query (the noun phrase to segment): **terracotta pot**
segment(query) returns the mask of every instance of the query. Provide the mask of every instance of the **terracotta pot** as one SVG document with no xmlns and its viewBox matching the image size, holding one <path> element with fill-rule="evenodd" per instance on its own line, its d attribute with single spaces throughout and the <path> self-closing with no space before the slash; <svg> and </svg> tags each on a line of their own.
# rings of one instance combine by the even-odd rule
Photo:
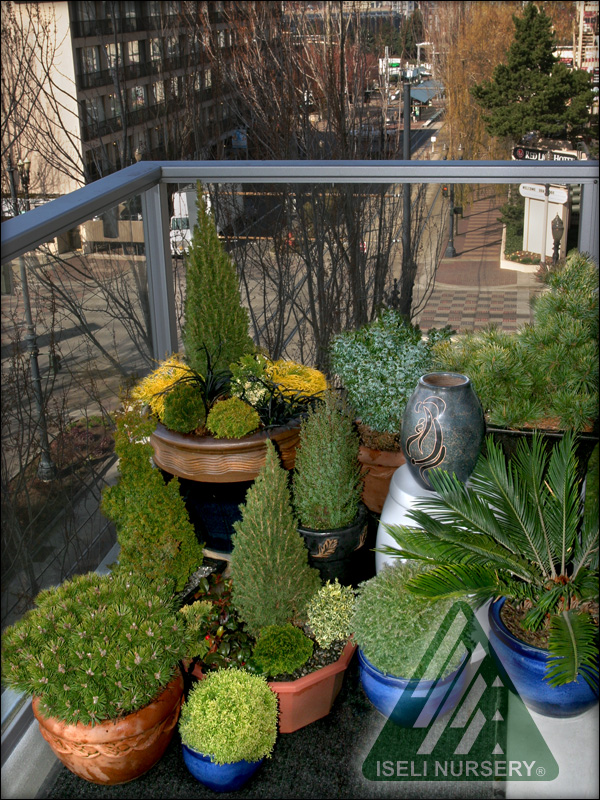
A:
<svg viewBox="0 0 600 800">
<path fill-rule="evenodd" d="M 291 733 L 329 714 L 343 683 L 344 673 L 353 657 L 356 646 L 350 640 L 346 645 L 339 659 L 335 662 L 294 681 L 284 682 L 269 682 L 269 686 L 277 693 L 279 700 L 279 733 Z"/>
<path fill-rule="evenodd" d="M 153 702 L 141 709 L 118 720 L 108 720 L 96 725 L 68 724 L 53 718 L 44 718 L 39 709 L 39 699 L 34 697 L 32 702 L 33 712 L 38 721 L 41 733 L 58 759 L 73 773 L 87 781 L 104 785 L 122 784 L 138 778 L 152 768 L 163 755 L 173 736 L 181 708 L 184 684 L 182 675 L 179 673 Z"/>
<path fill-rule="evenodd" d="M 363 466 L 364 482 L 363 487 L 362 500 L 369 510 L 377 514 L 381 514 L 388 492 L 391 479 L 395 471 L 406 462 L 404 455 L 400 450 L 394 451 L 386 451 L 374 449 L 361 445 L 359 449 L 359 461 Z"/>
<path fill-rule="evenodd" d="M 267 438 L 274 442 L 285 469 L 292 469 L 295 463 L 296 447 L 299 440 L 300 420 L 294 420 L 283 426 L 264 431 L 238 439 L 218 439 L 208 436 L 200 437 L 193 434 L 182 434 L 169 430 L 159 422 L 150 438 L 154 451 L 154 461 L 159 468 L 173 475 L 195 481 L 222 483 L 254 480 L 265 462 Z"/>
</svg>

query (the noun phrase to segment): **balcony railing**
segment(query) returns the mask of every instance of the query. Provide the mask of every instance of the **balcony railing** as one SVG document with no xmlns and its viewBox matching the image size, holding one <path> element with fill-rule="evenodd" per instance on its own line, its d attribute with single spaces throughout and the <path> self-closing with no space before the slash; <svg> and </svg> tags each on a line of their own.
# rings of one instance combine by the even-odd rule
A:
<svg viewBox="0 0 600 800">
<path fill-rule="evenodd" d="M 61 428 L 81 414 L 89 423 L 99 413 L 105 420 L 116 406 L 121 384 L 149 371 L 157 360 L 181 349 L 182 269 L 171 256 L 169 224 L 169 187 L 196 183 L 246 187 L 249 194 L 258 195 L 260 185 L 266 185 L 264 197 L 293 186 L 292 196 L 303 199 L 316 187 L 327 193 L 335 183 L 359 188 L 385 186 L 389 197 L 400 198 L 399 184 L 429 186 L 435 199 L 440 185 L 575 184 L 582 186 L 578 247 L 598 261 L 598 162 L 331 161 L 180 161 L 140 162 L 3 223 L 1 257 L 3 276 L 14 275 L 16 292 L 3 300 L 3 494 L 17 475 L 24 474 L 32 454 L 38 451 L 34 434 L 24 448 L 25 428 L 38 429 L 29 373 L 29 356 L 38 355 L 47 411 Z M 69 487 L 72 509 L 61 529 L 53 515 L 39 528 L 24 518 L 14 525 L 3 517 L 2 620 L 4 626 L 27 608 L 38 590 L 76 571 L 95 568 L 106 552 L 106 531 L 98 523 L 98 489 L 110 474 L 110 458 L 91 462 L 95 504 L 81 524 L 81 486 Z M 276 308 L 264 307 L 255 332 L 279 328 Z M 32 317 L 24 323 L 23 299 L 31 294 Z M 262 243 L 267 258 L 273 250 L 273 231 L 270 240 Z M 280 347 L 285 351 L 291 332 L 284 328 Z M 297 211 L 291 203 L 283 212 L 292 218 Z M 301 291 L 303 276 L 298 272 L 294 289 Z M 5 395 L 16 398 L 5 410 Z M 447 231 L 447 216 L 439 227 Z M 437 208 L 448 206 L 437 200 Z"/>
</svg>

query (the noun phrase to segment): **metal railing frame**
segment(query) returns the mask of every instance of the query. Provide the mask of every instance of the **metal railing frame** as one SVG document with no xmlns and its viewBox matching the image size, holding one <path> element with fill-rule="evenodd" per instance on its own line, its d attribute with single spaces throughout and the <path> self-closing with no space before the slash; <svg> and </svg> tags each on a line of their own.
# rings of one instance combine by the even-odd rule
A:
<svg viewBox="0 0 600 800">
<path fill-rule="evenodd" d="M 254 161 L 185 161 L 139 162 L 14 218 L 2 223 L 1 264 L 6 263 L 138 194 L 142 196 L 142 203 L 151 312 L 154 356 L 161 359 L 177 349 L 173 285 L 167 267 L 171 263 L 169 243 L 169 221 L 166 184 L 197 182 L 219 183 L 316 184 L 353 183 L 384 184 L 428 183 L 477 184 L 580 184 L 582 189 L 578 248 L 599 262 L 598 232 L 599 202 L 597 161 L 544 162 L 496 161 Z"/>
</svg>

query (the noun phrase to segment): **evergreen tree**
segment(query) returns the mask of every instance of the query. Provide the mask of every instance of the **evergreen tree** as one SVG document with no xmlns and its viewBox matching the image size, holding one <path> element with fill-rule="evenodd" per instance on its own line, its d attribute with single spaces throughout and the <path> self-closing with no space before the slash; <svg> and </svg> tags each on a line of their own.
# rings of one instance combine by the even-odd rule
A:
<svg viewBox="0 0 600 800">
<path fill-rule="evenodd" d="M 263 627 L 305 619 L 307 604 L 321 585 L 319 571 L 308 566 L 308 551 L 300 534 L 292 510 L 287 473 L 281 465 L 273 443 L 268 439 L 265 464 L 246 496 L 246 503 L 241 506 L 242 519 L 234 524 L 233 550 L 231 560 L 231 572 L 233 580 L 233 601 L 252 634 L 257 635 Z"/>
<path fill-rule="evenodd" d="M 115 447 L 119 460 L 120 481 L 114 486 L 103 489 L 101 510 L 115 525 L 120 546 L 119 568 L 124 571 L 132 571 L 156 582 L 168 579 L 172 581 L 176 592 L 182 591 L 191 575 L 203 563 L 203 547 L 199 542 L 180 493 L 179 480 L 175 477 L 165 484 L 161 472 L 152 465 L 153 448 L 148 439 L 156 424 L 152 418 L 140 416 L 136 410 L 123 412 L 118 418 L 115 436 Z"/>
<path fill-rule="evenodd" d="M 472 95 L 485 111 L 486 127 L 492 136 L 507 137 L 518 143 L 528 130 L 539 130 L 542 136 L 558 138 L 578 133 L 589 124 L 589 108 L 593 98 L 589 74 L 581 70 L 572 71 L 552 54 L 556 45 L 550 18 L 531 1 L 525 8 L 522 16 L 512 15 L 516 33 L 507 55 L 507 62 L 496 67 L 491 80 L 483 82 L 471 88 Z"/>
<path fill-rule="evenodd" d="M 207 367 L 207 350 L 214 372 L 226 370 L 244 354 L 255 351 L 254 344 L 248 332 L 249 323 L 247 310 L 242 306 L 236 268 L 219 239 L 214 221 L 204 202 L 202 187 L 198 183 L 197 192 L 198 214 L 190 248 L 186 260 L 186 278 L 187 282 L 183 338 L 187 360 L 190 366 L 206 377 Z"/>
</svg>

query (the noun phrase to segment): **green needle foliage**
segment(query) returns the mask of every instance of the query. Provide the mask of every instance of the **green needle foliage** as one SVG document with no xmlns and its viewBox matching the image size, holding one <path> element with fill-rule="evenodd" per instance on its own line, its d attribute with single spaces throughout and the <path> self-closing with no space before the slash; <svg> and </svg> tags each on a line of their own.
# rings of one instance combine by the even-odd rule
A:
<svg viewBox="0 0 600 800">
<path fill-rule="evenodd" d="M 589 112 L 593 99 L 590 75 L 584 70 L 571 70 L 554 55 L 556 45 L 551 19 L 531 1 L 525 7 L 521 16 L 513 15 L 515 30 L 514 40 L 508 51 L 506 62 L 497 66 L 491 79 L 473 87 L 471 93 L 485 111 L 488 131 L 492 136 L 505 137 L 517 143 L 530 130 L 539 130 L 543 137 L 563 138 L 582 132 L 589 124 Z"/>
<path fill-rule="evenodd" d="M 582 675 L 592 686 L 598 682 L 598 502 L 582 512 L 573 433 L 567 432 L 548 457 L 541 435 L 534 434 L 530 448 L 526 440 L 520 440 L 515 457 L 506 462 L 501 448 L 488 436 L 486 457 L 481 457 L 471 478 L 469 488 L 443 470 L 430 471 L 430 480 L 439 497 L 418 500 L 408 517 L 420 527 L 386 526 L 397 545 L 381 549 L 386 553 L 423 561 L 434 568 L 408 582 L 407 588 L 418 595 L 434 599 L 471 595 L 476 604 L 503 596 L 514 606 L 527 611 L 521 623 L 526 630 L 547 632 L 550 655 L 546 677 L 552 686 L 564 685 Z"/>
<path fill-rule="evenodd" d="M 283 625 L 267 626 L 262 630 L 253 650 L 253 658 L 260 671 L 270 677 L 293 672 L 306 663 L 313 653 L 313 642 L 301 629 L 287 623 Z"/>
<path fill-rule="evenodd" d="M 227 369 L 242 356 L 255 350 L 254 344 L 248 332 L 249 323 L 247 310 L 241 304 L 236 268 L 219 239 L 212 215 L 207 211 L 203 196 L 202 187 L 198 183 L 197 192 L 198 215 L 189 252 L 186 257 L 186 282 L 185 321 L 183 337 L 188 364 L 202 375 L 206 375 L 207 367 L 206 356 L 207 352 L 214 358 L 213 371 L 220 372 Z"/>
<path fill-rule="evenodd" d="M 97 724 L 105 720 L 113 720 L 138 710 L 154 700 L 178 672 L 178 662 L 189 654 L 191 636 L 175 609 L 172 595 L 166 584 L 159 587 L 141 577 L 123 573 L 100 576 L 92 572 L 68 580 L 59 586 L 42 591 L 36 598 L 36 606 L 2 634 L 2 680 L 4 685 L 40 698 L 42 714 L 73 724 Z"/>
<path fill-rule="evenodd" d="M 304 620 L 308 603 L 321 584 L 318 571 L 308 566 L 308 553 L 292 512 L 287 473 L 281 465 L 273 443 L 269 439 L 267 443 L 266 462 L 255 481 L 248 490 L 245 503 L 241 507 L 242 519 L 234 524 L 233 549 L 230 565 L 233 582 L 233 602 L 251 633 L 257 636 L 264 627 Z"/>
<path fill-rule="evenodd" d="M 294 508 L 302 526 L 317 530 L 333 530 L 352 524 L 357 517 L 361 496 L 362 487 L 359 460 L 359 438 L 351 417 L 345 408 L 340 406 L 334 393 L 329 391 L 322 402 L 309 412 L 301 424 L 300 437 L 293 477 L 293 494 Z"/>
<path fill-rule="evenodd" d="M 174 478 L 166 485 L 160 471 L 152 466 L 153 447 L 147 440 L 155 427 L 156 422 L 134 410 L 124 412 L 118 417 L 115 435 L 115 449 L 120 459 L 119 465 L 120 479 L 116 486 L 105 488 L 102 497 L 101 511 L 116 525 L 120 547 L 119 568 L 144 575 L 151 580 L 161 581 L 166 578 L 174 583 L 174 592 L 182 591 L 191 575 L 203 562 L 202 546 L 198 541 L 180 493 L 178 479 Z"/>
<path fill-rule="evenodd" d="M 434 347 L 434 368 L 459 372 L 468 375 L 481 402 L 488 422 L 497 426 L 509 428 L 567 429 L 579 432 L 590 428 L 598 416 L 599 354 L 599 318 L 598 267 L 588 256 L 573 251 L 564 263 L 548 273 L 543 280 L 549 288 L 535 299 L 533 309 L 533 323 L 513 333 L 505 332 L 495 327 L 467 334 L 452 341 L 440 341 Z"/>
</svg>

